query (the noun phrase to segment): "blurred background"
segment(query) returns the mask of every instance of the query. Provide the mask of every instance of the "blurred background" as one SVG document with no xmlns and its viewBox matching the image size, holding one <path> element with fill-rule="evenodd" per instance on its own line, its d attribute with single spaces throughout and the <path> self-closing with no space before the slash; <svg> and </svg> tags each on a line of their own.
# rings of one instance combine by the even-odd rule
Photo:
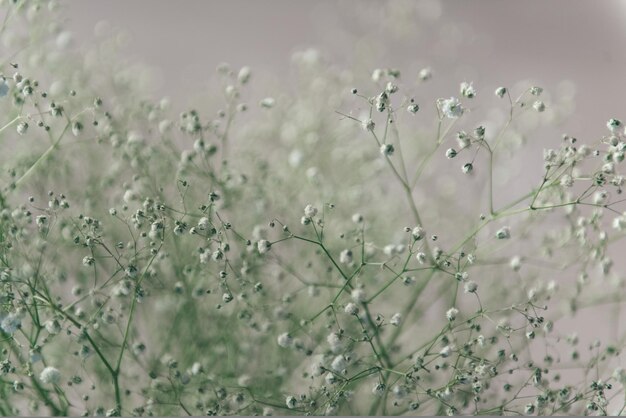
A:
<svg viewBox="0 0 626 418">
<path fill-rule="evenodd" d="M 511 187 L 526 190 L 537 183 L 536 176 L 542 174 L 541 150 L 559 142 L 561 134 L 567 133 L 589 144 L 607 133 L 605 125 L 609 118 L 626 118 L 624 103 L 626 56 L 624 49 L 626 42 L 626 0 L 587 1 L 569 0 L 506 2 L 500 0 L 460 1 L 417 0 L 413 1 L 356 1 L 326 0 L 311 2 L 284 0 L 265 2 L 237 0 L 221 1 L 109 0 L 105 2 L 89 1 L 69 1 L 62 3 L 67 19 L 64 25 L 73 32 L 76 47 L 89 46 L 114 33 L 128 62 L 140 62 L 151 68 L 149 84 L 157 97 L 168 96 L 180 112 L 209 94 L 209 86 L 218 65 L 228 61 L 235 69 L 248 64 L 257 80 L 273 80 L 269 84 L 255 83 L 261 94 L 271 95 L 270 85 L 292 83 L 290 64 L 294 52 L 313 47 L 321 51 L 329 61 L 369 76 L 375 68 L 397 68 L 402 70 L 402 81 L 417 83 L 419 69 L 432 68 L 433 80 L 422 90 L 426 98 L 458 96 L 459 82 L 473 81 L 481 97 L 494 101 L 493 92 L 498 86 L 518 87 L 517 92 L 531 85 L 545 87 L 549 107 L 551 92 L 561 98 L 561 107 L 567 105 L 568 115 L 535 141 L 520 167 L 511 166 L 509 176 L 519 176 Z M 620 309 L 606 306 L 564 321 L 562 328 L 582 333 L 583 339 L 602 338 L 625 324 L 619 322 Z M 524 180 L 526 164 L 536 177 Z"/>
<path fill-rule="evenodd" d="M 604 124 L 609 117 L 624 117 L 623 95 L 626 89 L 624 44 L 626 40 L 626 0 L 608 0 L 597 2 L 570 0 L 507 2 L 492 0 L 465 2 L 426 0 L 384 2 L 327 0 L 311 2 L 284 0 L 258 2 L 241 0 L 219 1 L 188 0 L 183 3 L 162 0 L 109 0 L 105 2 L 89 1 L 63 2 L 70 20 L 64 23 L 74 32 L 78 44 L 90 44 L 100 35 L 112 29 L 122 31 L 121 41 L 125 55 L 153 68 L 153 88 L 164 90 L 177 103 L 187 104 L 190 98 L 200 95 L 218 63 L 227 62 L 235 66 L 250 65 L 256 73 L 271 74 L 280 79 L 286 75 L 292 53 L 302 48 L 317 47 L 340 66 L 362 58 L 372 49 L 370 68 L 362 68 L 367 73 L 378 67 L 398 67 L 409 77 L 414 65 L 431 67 L 448 91 L 439 90 L 441 95 L 453 95 L 460 81 L 474 81 L 479 92 L 490 95 L 498 85 L 510 86 L 521 80 L 531 79 L 551 92 L 558 86 L 576 94 L 575 113 L 562 128 L 572 135 L 594 138 L 603 133 Z"/>
</svg>

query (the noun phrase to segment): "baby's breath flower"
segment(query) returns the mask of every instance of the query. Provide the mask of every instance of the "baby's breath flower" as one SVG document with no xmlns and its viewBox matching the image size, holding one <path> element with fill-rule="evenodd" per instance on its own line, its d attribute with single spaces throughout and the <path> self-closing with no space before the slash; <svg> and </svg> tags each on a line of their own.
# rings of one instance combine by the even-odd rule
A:
<svg viewBox="0 0 626 418">
<path fill-rule="evenodd" d="M 450 356 L 452 354 L 453 348 L 449 345 L 447 345 L 441 349 L 439 353 L 442 358 L 446 358 Z"/>
<path fill-rule="evenodd" d="M 399 89 L 398 86 L 390 81 L 387 84 L 385 89 L 387 93 L 392 94 L 396 93 Z"/>
<path fill-rule="evenodd" d="M 535 101 L 533 104 L 533 109 L 538 112 L 542 112 L 545 111 L 546 106 L 545 106 L 544 102 L 540 101 Z"/>
<path fill-rule="evenodd" d="M 18 134 L 21 135 L 25 135 L 27 132 L 29 127 L 28 123 L 23 121 L 18 124 L 16 129 Z"/>
<path fill-rule="evenodd" d="M 462 82 L 460 86 L 460 94 L 465 97 L 471 99 L 475 97 L 476 95 L 476 91 L 472 83 Z"/>
<path fill-rule="evenodd" d="M 89 256 L 85 256 L 82 261 L 82 264 L 87 267 L 91 266 L 95 263 L 95 259 L 93 257 Z"/>
<path fill-rule="evenodd" d="M 360 223 L 363 222 L 363 217 L 360 213 L 356 213 L 352 215 L 352 222 L 356 223 Z"/>
<path fill-rule="evenodd" d="M 257 249 L 259 253 L 259 254 L 263 254 L 267 253 L 270 249 L 271 248 L 271 244 L 268 240 L 262 239 L 257 242 Z"/>
<path fill-rule="evenodd" d="M 495 95 L 498 97 L 502 98 L 507 92 L 507 89 L 504 87 L 498 87 L 495 91 Z"/>
<path fill-rule="evenodd" d="M 519 256 L 515 256 L 513 257 L 512 257 L 509 264 L 511 268 L 515 271 L 519 271 L 521 267 L 521 259 Z"/>
<path fill-rule="evenodd" d="M 416 104 L 414 103 L 407 106 L 407 111 L 410 113 L 414 114 L 418 112 L 419 110 L 419 106 Z"/>
<path fill-rule="evenodd" d="M 10 335 L 14 334 L 17 330 L 21 328 L 22 315 L 15 313 L 10 313 L 4 317 L 0 323 L 0 328 L 6 333 Z"/>
<path fill-rule="evenodd" d="M 464 113 L 464 109 L 458 99 L 454 97 L 450 97 L 449 99 L 445 99 L 441 100 L 440 104 L 440 108 L 443 113 L 445 117 L 452 119 L 459 118 Z"/>
<path fill-rule="evenodd" d="M 61 378 L 61 374 L 59 370 L 53 367 L 49 366 L 44 368 L 39 377 L 41 381 L 45 384 L 58 384 Z"/>
<path fill-rule="evenodd" d="M 375 69 L 373 72 L 371 77 L 372 81 L 376 82 L 380 81 L 384 74 L 384 71 L 381 69 Z"/>
<path fill-rule="evenodd" d="M 461 149 L 467 148 L 471 144 L 471 140 L 468 134 L 464 131 L 459 131 L 456 136 L 457 142 L 458 144 Z"/>
<path fill-rule="evenodd" d="M 390 322 L 390 324 L 396 326 L 397 326 L 401 323 L 402 319 L 402 315 L 400 313 L 396 313 L 391 317 Z"/>
<path fill-rule="evenodd" d="M 389 102 L 389 97 L 387 93 L 388 92 L 382 92 L 376 97 L 375 102 L 376 108 L 379 112 L 383 112 L 387 107 Z"/>
<path fill-rule="evenodd" d="M 82 123 L 80 121 L 76 121 L 72 124 L 72 128 L 71 129 L 74 136 L 79 136 L 81 132 L 82 132 L 84 127 Z"/>
<path fill-rule="evenodd" d="M 296 407 L 297 403 L 297 399 L 293 396 L 287 396 L 285 401 L 287 408 L 292 409 L 293 409 Z"/>
<path fill-rule="evenodd" d="M 277 342 L 280 347 L 287 348 L 292 346 L 294 341 L 291 335 L 287 332 L 280 334 L 277 339 Z"/>
<path fill-rule="evenodd" d="M 380 153 L 384 156 L 391 156 L 394 152 L 395 150 L 393 145 L 391 144 L 382 144 L 380 147 Z"/>
<path fill-rule="evenodd" d="M 424 68 L 420 70 L 418 76 L 420 80 L 425 81 L 429 80 L 432 76 L 432 70 L 429 68 Z"/>
<path fill-rule="evenodd" d="M 386 388 L 385 384 L 381 383 L 376 383 L 372 389 L 372 393 L 377 396 L 381 396 L 384 395 Z"/>
<path fill-rule="evenodd" d="M 446 312 L 446 317 L 448 321 L 454 321 L 456 318 L 459 312 L 459 311 L 457 308 L 453 307 Z"/>
<path fill-rule="evenodd" d="M 304 209 L 304 214 L 307 218 L 311 218 L 315 217 L 318 212 L 318 209 L 312 205 L 310 204 L 308 204 Z"/>
<path fill-rule="evenodd" d="M 344 249 L 340 254 L 339 261 L 344 264 L 350 264 L 353 260 L 353 254 L 351 250 L 347 249 Z"/>
<path fill-rule="evenodd" d="M 263 99 L 260 102 L 261 107 L 269 109 L 274 107 L 275 105 L 275 99 L 271 97 L 267 97 Z"/>
<path fill-rule="evenodd" d="M 543 88 L 542 87 L 534 86 L 530 89 L 531 94 L 535 96 L 539 96 L 542 94 L 543 90 Z"/>
<path fill-rule="evenodd" d="M 362 121 L 362 128 L 366 131 L 373 131 L 375 127 L 375 124 L 373 120 L 369 118 Z"/>
<path fill-rule="evenodd" d="M 337 355 L 333 360 L 331 363 L 331 367 L 334 371 L 339 372 L 345 370 L 348 365 L 346 358 L 342 355 Z"/>
<path fill-rule="evenodd" d="M 329 345 L 332 352 L 335 353 L 339 353 L 343 348 L 343 344 L 339 334 L 332 332 L 327 337 L 327 341 Z M 358 306 L 357 308 L 357 313 L 358 311 Z"/>
<path fill-rule="evenodd" d="M 62 329 L 60 324 L 56 319 L 52 319 L 47 321 L 46 321 L 44 325 L 47 332 L 54 335 L 59 333 Z"/>
<path fill-rule="evenodd" d="M 464 289 L 465 293 L 474 293 L 476 292 L 478 288 L 478 284 L 476 282 L 469 280 L 471 281 L 467 281 L 464 285 Z"/>
<path fill-rule="evenodd" d="M 344 310 L 345 312 L 346 313 L 350 315 L 358 315 L 359 311 L 359 310 L 358 306 L 354 303 L 351 302 L 346 305 Z"/>
<path fill-rule="evenodd" d="M 362 303 L 366 301 L 366 296 L 364 290 L 360 288 L 357 288 L 353 290 L 352 289 L 351 296 L 355 303 Z"/>
<path fill-rule="evenodd" d="M 251 75 L 251 71 L 250 67 L 245 66 L 240 69 L 240 70 L 238 74 L 238 81 L 242 84 L 247 84 L 250 79 Z"/>
<path fill-rule="evenodd" d="M 509 239 L 511 236 L 510 232 L 510 228 L 507 226 L 505 226 L 501 228 L 496 232 L 496 238 L 499 239 Z"/>
<path fill-rule="evenodd" d="M 606 125 L 609 130 L 614 133 L 618 132 L 622 127 L 622 122 L 618 119 L 612 118 L 610 119 L 609 119 Z"/>
<path fill-rule="evenodd" d="M 425 231 L 421 226 L 415 226 L 411 232 L 413 239 L 417 241 L 421 240 L 424 237 L 426 232 Z"/>
</svg>

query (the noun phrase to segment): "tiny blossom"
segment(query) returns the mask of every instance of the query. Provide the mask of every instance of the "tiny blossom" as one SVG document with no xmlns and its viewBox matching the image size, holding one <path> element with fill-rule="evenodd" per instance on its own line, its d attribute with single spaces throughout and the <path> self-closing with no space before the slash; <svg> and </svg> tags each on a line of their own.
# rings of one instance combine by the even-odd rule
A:
<svg viewBox="0 0 626 418">
<path fill-rule="evenodd" d="M 441 349 L 439 353 L 441 357 L 445 358 L 449 357 L 453 350 L 451 346 L 447 345 Z"/>
<path fill-rule="evenodd" d="M 464 284 L 464 289 L 465 293 L 474 293 L 476 292 L 478 288 L 478 284 L 476 282 L 472 281 L 469 281 Z"/>
<path fill-rule="evenodd" d="M 459 131 L 456 136 L 457 142 L 460 148 L 463 149 L 469 147 L 471 143 L 471 140 L 468 134 L 464 131 Z"/>
<path fill-rule="evenodd" d="M 422 252 L 418 252 L 416 255 L 416 257 L 417 261 L 421 264 L 425 264 L 425 263 L 427 259 L 426 254 Z"/>
<path fill-rule="evenodd" d="M 366 296 L 364 290 L 359 288 L 357 288 L 353 290 L 352 289 L 351 296 L 355 303 L 362 303 L 366 301 Z"/>
<path fill-rule="evenodd" d="M 261 107 L 269 109 L 274 107 L 275 105 L 275 99 L 271 97 L 269 97 L 262 99 L 260 102 Z"/>
<path fill-rule="evenodd" d="M 390 81 L 391 82 L 388 82 L 385 89 L 387 93 L 392 94 L 396 93 L 399 89 L 398 86 Z"/>
<path fill-rule="evenodd" d="M 373 131 L 375 127 L 375 124 L 373 120 L 369 118 L 363 121 L 362 122 L 362 128 L 366 131 Z"/>
<path fill-rule="evenodd" d="M 513 256 L 511 259 L 509 264 L 511 268 L 515 271 L 519 271 L 521 267 L 521 258 L 518 256 Z"/>
<path fill-rule="evenodd" d="M 382 92 L 381 94 L 376 97 L 375 102 L 376 108 L 379 112 L 383 112 L 387 107 L 389 102 L 389 97 L 387 93 L 386 92 Z"/>
<path fill-rule="evenodd" d="M 618 119 L 612 118 L 611 120 L 610 118 L 606 125 L 609 130 L 614 133 L 618 132 L 621 128 L 622 126 L 622 122 Z"/>
<path fill-rule="evenodd" d="M 496 238 L 499 239 L 508 239 L 511 237 L 510 228 L 506 226 L 504 226 L 496 232 Z"/>
<path fill-rule="evenodd" d="M 325 375 L 325 379 L 324 379 L 327 384 L 332 385 L 338 381 L 338 378 L 331 372 L 329 372 Z"/>
<path fill-rule="evenodd" d="M 411 104 L 407 106 L 407 111 L 414 114 L 418 112 L 419 110 L 419 106 L 416 104 Z"/>
<path fill-rule="evenodd" d="M 293 396 L 289 396 L 287 397 L 286 398 L 286 404 L 287 408 L 292 409 L 296 407 L 297 403 L 297 399 Z"/>
<path fill-rule="evenodd" d="M 402 320 L 402 316 L 400 313 L 396 313 L 391 317 L 390 322 L 390 324 L 396 326 L 398 326 Z"/>
<path fill-rule="evenodd" d="M 53 319 L 46 321 L 44 325 L 46 329 L 47 332 L 54 335 L 54 334 L 58 334 L 62 329 L 61 325 L 60 324 L 56 319 Z"/>
<path fill-rule="evenodd" d="M 22 315 L 15 313 L 10 313 L 5 317 L 4 317 L 0 323 L 0 328 L 6 333 L 11 335 L 15 333 L 21 326 Z"/>
<path fill-rule="evenodd" d="M 432 70 L 429 68 L 424 68 L 419 71 L 418 77 L 423 81 L 429 80 L 432 76 Z"/>
<path fill-rule="evenodd" d="M 455 149 L 451 148 L 448 149 L 447 149 L 445 154 L 448 159 L 452 159 L 452 158 L 456 157 L 457 153 L 457 152 Z"/>
<path fill-rule="evenodd" d="M 359 311 L 359 307 L 354 303 L 351 302 L 346 305 L 344 310 L 345 312 L 346 313 L 350 315 L 358 315 Z"/>
<path fill-rule="evenodd" d="M 564 187 L 572 187 L 574 183 L 574 180 L 571 175 L 567 174 L 566 174 L 562 176 L 560 180 L 560 185 Z"/>
<path fill-rule="evenodd" d="M 352 222 L 356 223 L 360 223 L 363 222 L 363 217 L 360 213 L 356 213 L 352 215 Z"/>
<path fill-rule="evenodd" d="M 293 339 L 290 334 L 286 332 L 287 333 L 280 334 L 277 339 L 277 342 L 280 347 L 287 348 L 293 345 Z"/>
<path fill-rule="evenodd" d="M 415 239 L 417 241 L 422 239 L 423 238 L 425 234 L 425 230 L 420 226 L 416 226 L 412 231 L 411 233 L 414 240 Z"/>
<path fill-rule="evenodd" d="M 79 136 L 81 132 L 82 132 L 84 127 L 82 123 L 79 121 L 75 121 L 72 125 L 72 126 L 71 130 L 74 136 Z"/>
<path fill-rule="evenodd" d="M 448 321 L 454 321 L 456 318 L 459 312 L 460 311 L 456 308 L 452 307 L 446 313 L 446 317 Z"/>
<path fill-rule="evenodd" d="M 19 135 L 25 135 L 27 132 L 29 127 L 28 123 L 24 122 L 20 122 L 17 126 L 16 130 Z"/>
<path fill-rule="evenodd" d="M 531 94 L 535 96 L 539 96 L 542 94 L 543 90 L 543 88 L 542 87 L 534 86 L 530 89 Z"/>
<path fill-rule="evenodd" d="M 495 91 L 495 95 L 498 97 L 502 98 L 507 92 L 507 89 L 504 87 L 498 87 Z"/>
<path fill-rule="evenodd" d="M 310 204 L 308 204 L 304 209 L 304 214 L 307 218 L 311 218 L 315 217 L 318 212 L 318 209 Z"/>
<path fill-rule="evenodd" d="M 372 393 L 377 396 L 382 396 L 385 392 L 386 388 L 385 384 L 381 383 L 376 383 L 372 389 Z"/>
<path fill-rule="evenodd" d="M 95 263 L 95 259 L 93 257 L 89 256 L 85 256 L 82 261 L 82 264 L 87 267 L 91 266 Z"/>
<path fill-rule="evenodd" d="M 343 355 L 339 355 L 335 357 L 331 363 L 331 368 L 336 371 L 339 372 L 343 371 L 348 365 L 346 359 Z"/>
<path fill-rule="evenodd" d="M 471 163 L 467 163 L 462 166 L 462 170 L 464 174 L 470 174 L 473 170 L 473 164 Z"/>
<path fill-rule="evenodd" d="M 39 377 L 42 382 L 46 384 L 50 383 L 51 384 L 57 384 L 59 383 L 61 378 L 61 374 L 59 370 L 53 367 L 49 366 L 49 367 L 44 368 Z"/>
<path fill-rule="evenodd" d="M 347 249 L 344 249 L 340 254 L 339 261 L 344 264 L 349 264 L 351 263 L 353 259 L 353 255 L 351 250 Z"/>
<path fill-rule="evenodd" d="M 326 339 L 333 353 L 337 353 L 341 351 L 343 348 L 343 344 L 340 337 L 337 333 L 333 332 L 328 335 Z"/>
<path fill-rule="evenodd" d="M 464 109 L 458 99 L 454 97 L 450 97 L 452 98 L 442 100 L 440 106 L 443 113 L 445 117 L 452 119 L 456 119 L 463 115 Z"/>
<path fill-rule="evenodd" d="M 383 77 L 384 73 L 385 72 L 381 69 L 375 69 L 372 74 L 371 79 L 372 77 L 372 81 L 377 82 Z"/>
<path fill-rule="evenodd" d="M 460 86 L 460 94 L 465 97 L 471 99 L 475 97 L 476 95 L 476 91 L 472 83 L 463 82 Z"/>
<path fill-rule="evenodd" d="M 393 154 L 395 150 L 393 145 L 391 144 L 382 144 L 380 147 L 380 153 L 385 156 L 389 156 Z"/>
<path fill-rule="evenodd" d="M 259 240 L 257 244 L 257 247 L 259 254 L 263 254 L 267 253 L 270 249 L 271 247 L 271 243 L 267 240 L 261 239 L 263 240 Z"/>
<path fill-rule="evenodd" d="M 533 109 L 537 111 L 538 112 L 542 112 L 544 111 L 546 107 L 544 103 L 541 101 L 535 101 L 533 104 Z"/>
<path fill-rule="evenodd" d="M 240 69 L 240 70 L 238 74 L 238 81 L 242 84 L 247 84 L 251 77 L 251 71 L 250 67 L 245 66 Z"/>
<path fill-rule="evenodd" d="M 604 190 L 602 190 L 595 193 L 593 198 L 594 204 L 598 205 L 600 204 L 604 204 L 608 197 L 608 193 Z"/>
<path fill-rule="evenodd" d="M 613 228 L 619 230 L 617 231 L 622 231 L 626 229 L 626 213 L 625 213 L 620 216 L 615 217 L 612 222 L 612 226 Z"/>
</svg>

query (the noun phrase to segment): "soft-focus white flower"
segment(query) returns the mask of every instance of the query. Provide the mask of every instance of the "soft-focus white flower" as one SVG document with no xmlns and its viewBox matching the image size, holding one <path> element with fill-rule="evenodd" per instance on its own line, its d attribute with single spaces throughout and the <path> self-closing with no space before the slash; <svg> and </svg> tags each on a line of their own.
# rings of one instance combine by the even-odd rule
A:
<svg viewBox="0 0 626 418">
<path fill-rule="evenodd" d="M 61 374 L 59 370 L 53 367 L 49 366 L 45 368 L 44 368 L 42 372 L 40 374 L 40 379 L 43 383 L 48 384 L 58 384 L 61 378 Z"/>
<path fill-rule="evenodd" d="M 454 97 L 450 97 L 452 98 L 442 100 L 440 105 L 441 110 L 445 117 L 453 119 L 458 118 L 463 115 L 464 109 L 458 99 Z"/>
</svg>

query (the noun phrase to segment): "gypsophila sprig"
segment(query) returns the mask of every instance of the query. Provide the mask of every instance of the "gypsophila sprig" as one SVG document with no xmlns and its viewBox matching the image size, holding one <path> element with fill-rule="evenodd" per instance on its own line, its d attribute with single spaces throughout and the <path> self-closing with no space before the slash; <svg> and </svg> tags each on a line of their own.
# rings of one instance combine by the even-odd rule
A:
<svg viewBox="0 0 626 418">
<path fill-rule="evenodd" d="M 626 293 L 620 249 L 626 232 L 626 202 L 623 198 L 626 135 L 619 114 L 601 120 L 592 139 L 576 132 L 554 135 L 573 107 L 561 90 L 518 83 L 483 94 L 488 83 L 446 79 L 457 68 L 435 71 L 412 63 L 399 69 L 383 61 L 392 40 L 403 49 L 402 37 L 417 43 L 425 29 L 438 38 L 441 21 L 422 18 L 425 7 L 399 2 L 372 5 L 378 30 L 366 30 L 348 66 L 313 48 L 294 52 L 288 77 L 276 81 L 264 70 L 221 63 L 199 91 L 194 107 L 183 107 L 167 82 L 157 91 L 148 89 L 143 68 L 122 59 L 115 50 L 121 39 L 114 30 L 98 24 L 96 43 L 83 46 L 65 27 L 65 9 L 37 1 L 4 2 L 3 51 L 0 79 L 2 187 L 0 191 L 0 332 L 2 339 L 0 406 L 1 415 L 108 416 L 302 415 L 619 415 L 624 413 L 624 334 L 617 321 Z M 358 24 L 363 7 L 352 10 L 350 27 Z M 590 331 L 579 324 L 603 317 Z"/>
</svg>

